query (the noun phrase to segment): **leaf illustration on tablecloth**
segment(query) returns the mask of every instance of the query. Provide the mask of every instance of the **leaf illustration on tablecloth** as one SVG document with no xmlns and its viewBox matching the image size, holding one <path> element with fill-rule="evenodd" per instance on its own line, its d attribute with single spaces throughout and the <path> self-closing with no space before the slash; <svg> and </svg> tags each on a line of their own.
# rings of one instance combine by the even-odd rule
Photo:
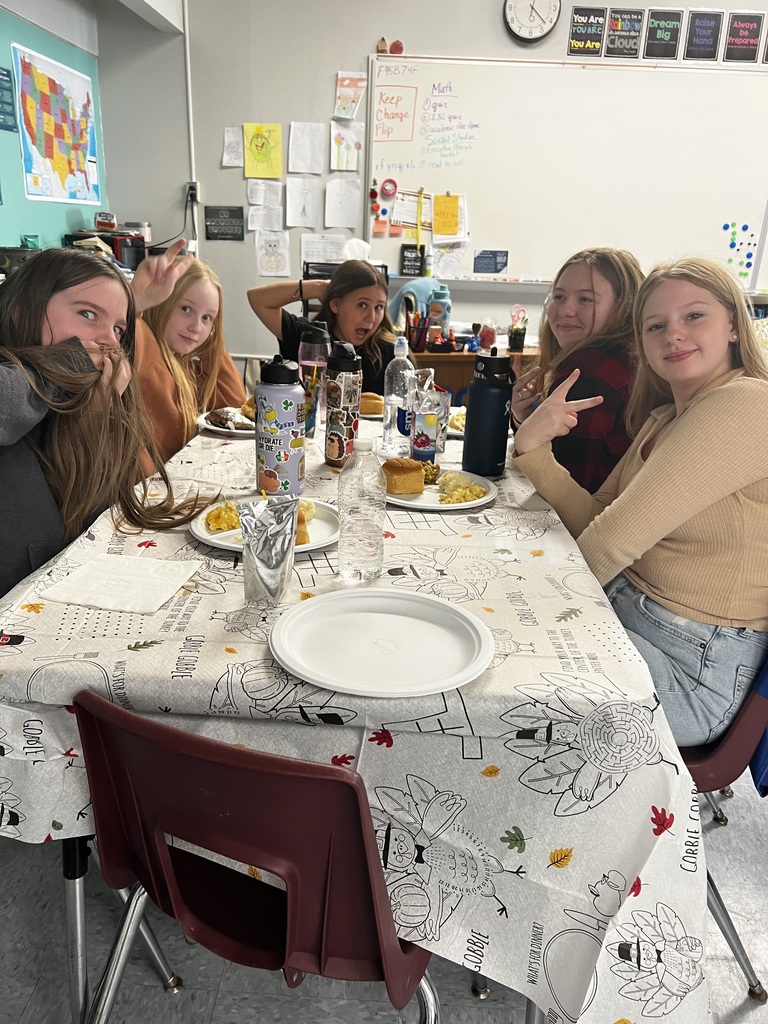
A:
<svg viewBox="0 0 768 1024">
<path fill-rule="evenodd" d="M 500 841 L 508 846 L 510 850 L 517 850 L 521 853 L 525 851 L 526 845 L 526 840 L 521 829 L 517 826 L 513 826 L 511 830 L 507 830 L 504 836 L 500 837 Z"/>
<path fill-rule="evenodd" d="M 652 811 L 651 822 L 653 825 L 653 834 L 658 837 L 662 835 L 662 833 L 671 829 L 675 819 L 674 813 L 667 814 L 665 807 L 660 809 L 652 805 Z"/>
<path fill-rule="evenodd" d="M 547 867 L 554 867 L 558 869 L 562 869 L 566 867 L 570 864 L 573 854 L 573 848 L 560 848 L 552 851 L 549 856 L 549 863 Z"/>
<path fill-rule="evenodd" d="M 51 826 L 54 831 L 59 831 L 63 829 L 63 824 L 56 820 L 51 821 Z"/>
<path fill-rule="evenodd" d="M 500 774 L 501 770 L 498 766 L 494 765 L 489 765 L 481 771 L 482 775 L 489 778 L 497 778 Z"/>
<path fill-rule="evenodd" d="M 149 640 L 147 641 L 142 641 L 136 642 L 127 646 L 127 649 L 133 651 L 143 650 L 162 643 L 162 640 Z"/>
<path fill-rule="evenodd" d="M 39 614 L 45 606 L 43 602 L 34 602 L 36 603 L 29 602 L 21 605 L 21 610 L 27 612 L 31 614 Z"/>
<path fill-rule="evenodd" d="M 382 729 L 374 731 L 372 735 L 368 738 L 368 742 L 376 743 L 379 746 L 384 746 L 388 748 L 392 748 L 394 741 L 392 735 L 386 728 L 382 728 Z"/>
<path fill-rule="evenodd" d="M 571 621 L 572 620 L 579 617 L 582 613 L 582 609 L 569 607 L 565 609 L 556 617 L 556 621 L 561 622 Z"/>
<path fill-rule="evenodd" d="M 355 759 L 354 755 L 350 754 L 341 754 L 332 756 L 331 763 L 336 766 L 345 767 L 349 766 Z"/>
</svg>

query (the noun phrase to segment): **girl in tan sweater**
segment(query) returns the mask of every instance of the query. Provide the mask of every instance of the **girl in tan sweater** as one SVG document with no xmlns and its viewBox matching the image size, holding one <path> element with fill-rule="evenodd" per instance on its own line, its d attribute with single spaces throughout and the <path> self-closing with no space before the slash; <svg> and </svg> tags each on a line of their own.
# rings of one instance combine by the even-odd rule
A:
<svg viewBox="0 0 768 1024">
<path fill-rule="evenodd" d="M 768 366 L 741 289 L 725 268 L 706 260 L 690 258 L 653 269 L 639 290 L 634 315 L 639 361 L 628 414 L 635 441 L 602 487 L 594 496 L 580 488 L 551 455 L 550 441 L 569 432 L 581 411 L 601 404 L 600 396 L 569 402 L 568 390 L 578 377 L 577 370 L 520 426 L 515 439 L 515 461 L 562 517 L 648 667 L 677 743 L 690 745 L 714 740 L 735 716 L 768 652 Z"/>
</svg>

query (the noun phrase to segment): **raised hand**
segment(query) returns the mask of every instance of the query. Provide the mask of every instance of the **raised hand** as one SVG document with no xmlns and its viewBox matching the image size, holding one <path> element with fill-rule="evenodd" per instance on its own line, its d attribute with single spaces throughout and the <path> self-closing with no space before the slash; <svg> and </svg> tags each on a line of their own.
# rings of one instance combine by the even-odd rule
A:
<svg viewBox="0 0 768 1024">
<path fill-rule="evenodd" d="M 194 261 L 195 257 L 189 254 L 177 262 L 176 258 L 186 243 L 186 239 L 179 239 L 160 256 L 147 257 L 139 263 L 131 285 L 134 296 L 137 314 L 162 302 L 170 295 L 177 281 Z"/>
<path fill-rule="evenodd" d="M 578 423 L 578 412 L 601 405 L 604 397 L 599 396 L 568 402 L 568 392 L 581 374 L 578 368 L 531 413 L 515 433 L 515 450 L 520 456 L 551 441 L 554 437 L 566 435 Z"/>
<path fill-rule="evenodd" d="M 516 430 L 531 413 L 535 405 L 541 401 L 541 394 L 538 389 L 538 378 L 540 374 L 540 367 L 535 366 L 524 374 L 522 372 L 521 355 L 514 355 L 513 364 L 513 369 L 516 378 L 512 397 L 512 410 L 513 424 Z"/>
</svg>

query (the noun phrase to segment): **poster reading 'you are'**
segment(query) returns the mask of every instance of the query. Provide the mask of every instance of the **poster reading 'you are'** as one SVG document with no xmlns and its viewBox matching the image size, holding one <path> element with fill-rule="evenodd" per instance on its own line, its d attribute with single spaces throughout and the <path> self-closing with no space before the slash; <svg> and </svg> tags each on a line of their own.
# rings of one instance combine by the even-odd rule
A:
<svg viewBox="0 0 768 1024">
<path fill-rule="evenodd" d="M 571 24 L 569 29 L 568 56 L 599 56 L 601 52 L 606 19 L 606 8 L 586 7 L 573 7 L 571 13 Z"/>
</svg>

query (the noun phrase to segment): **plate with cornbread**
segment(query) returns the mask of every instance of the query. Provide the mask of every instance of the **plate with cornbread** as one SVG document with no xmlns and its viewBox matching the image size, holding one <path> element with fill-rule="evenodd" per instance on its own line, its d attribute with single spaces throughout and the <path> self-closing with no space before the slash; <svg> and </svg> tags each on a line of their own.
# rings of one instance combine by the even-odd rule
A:
<svg viewBox="0 0 768 1024">
<path fill-rule="evenodd" d="M 233 552 L 243 552 L 243 539 L 239 521 L 238 502 L 218 502 L 206 510 L 189 523 L 188 528 L 194 538 L 214 547 Z M 296 543 L 294 549 L 296 553 L 308 552 L 325 547 L 337 541 L 339 536 L 339 517 L 337 509 L 327 502 L 300 498 Z"/>
<path fill-rule="evenodd" d="M 255 438 L 256 434 L 255 427 L 254 396 L 252 396 L 240 407 L 226 407 L 202 413 L 198 418 L 198 427 L 220 435 L 230 437 Z"/>
<path fill-rule="evenodd" d="M 444 470 L 437 464 L 405 458 L 392 458 L 382 464 L 387 486 L 387 504 L 424 511 L 456 510 L 480 507 L 494 500 L 498 493 L 498 487 L 491 481 L 475 474 L 448 469 Z"/>
<path fill-rule="evenodd" d="M 361 395 L 359 413 L 360 418 L 372 420 L 382 420 L 384 411 L 384 401 L 383 396 L 369 392 L 363 392 Z"/>
</svg>

